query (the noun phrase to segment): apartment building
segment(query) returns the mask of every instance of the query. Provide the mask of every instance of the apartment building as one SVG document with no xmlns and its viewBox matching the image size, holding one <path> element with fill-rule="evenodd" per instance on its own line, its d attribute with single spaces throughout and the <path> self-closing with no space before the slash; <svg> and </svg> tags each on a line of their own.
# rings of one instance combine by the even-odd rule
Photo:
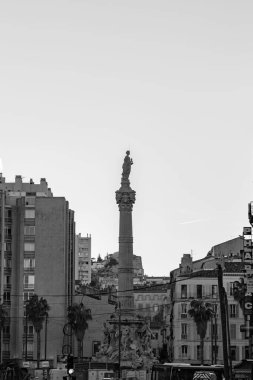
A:
<svg viewBox="0 0 253 380">
<path fill-rule="evenodd" d="M 57 354 L 61 355 L 63 345 L 71 346 L 71 338 L 64 341 L 63 328 L 66 322 L 67 307 L 71 304 L 74 291 L 74 273 L 75 233 L 74 212 L 70 209 L 67 201 L 62 197 L 54 197 L 44 178 L 36 185 L 31 179 L 29 183 L 23 183 L 21 176 L 16 176 L 14 184 L 5 182 L 5 178 L 1 176 L 0 190 L 1 206 L 0 218 L 1 232 L 1 275 L 0 279 L 1 299 L 8 312 L 9 317 L 3 333 L 3 348 L 2 355 L 3 359 L 16 358 L 29 360 L 36 358 L 36 337 L 32 324 L 28 322 L 25 316 L 25 303 L 35 292 L 40 297 L 46 298 L 50 307 L 49 315 L 47 323 L 47 336 L 42 331 L 41 338 L 41 351 L 42 357 L 56 361 Z"/>
<path fill-rule="evenodd" d="M 81 234 L 76 235 L 75 252 L 76 250 L 75 259 L 75 279 L 82 284 L 90 284 L 91 280 L 91 235 L 86 234 L 88 235 L 86 237 L 82 237 Z"/>
<path fill-rule="evenodd" d="M 191 257 L 187 255 L 181 263 L 180 270 L 175 277 L 175 271 L 171 272 L 171 303 L 172 307 L 170 316 L 168 316 L 168 323 L 167 334 L 169 342 L 169 347 L 168 352 L 170 360 L 177 362 L 195 363 L 200 364 L 200 339 L 197 333 L 196 325 L 193 319 L 189 316 L 188 311 L 192 300 L 196 299 L 211 303 L 215 312 L 215 316 L 208 322 L 207 331 L 204 344 L 204 362 L 207 364 L 223 364 L 223 357 L 221 319 L 220 306 L 218 290 L 218 283 L 216 267 L 216 260 L 213 260 L 213 268 L 210 268 L 211 265 L 210 257 L 206 258 L 209 269 L 205 269 L 203 260 L 201 269 L 194 269 L 194 262 L 192 262 Z M 223 284 L 227 294 L 228 302 L 228 309 L 231 355 L 233 365 L 243 359 L 248 357 L 248 341 L 245 337 L 245 333 L 240 332 L 240 326 L 244 324 L 244 318 L 243 313 L 239 306 L 238 302 L 234 300 L 233 292 L 234 282 L 239 280 L 243 275 L 243 262 L 223 261 Z"/>
<path fill-rule="evenodd" d="M 166 332 L 165 317 L 168 313 L 169 303 L 170 301 L 168 295 L 168 284 L 155 284 L 149 285 L 134 286 L 134 306 L 137 314 L 149 321 L 152 334 L 151 346 L 155 355 L 155 356 L 159 357 L 161 351 L 166 343 L 167 345 L 166 336 Z"/>
</svg>

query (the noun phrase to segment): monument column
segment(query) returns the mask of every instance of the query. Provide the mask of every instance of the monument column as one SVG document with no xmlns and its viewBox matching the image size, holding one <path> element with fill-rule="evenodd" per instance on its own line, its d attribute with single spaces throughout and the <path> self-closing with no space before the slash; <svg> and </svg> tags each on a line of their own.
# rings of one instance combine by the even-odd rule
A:
<svg viewBox="0 0 253 380">
<path fill-rule="evenodd" d="M 118 298 L 121 308 L 121 314 L 123 317 L 134 316 L 133 280 L 133 251 L 132 216 L 133 205 L 135 202 L 135 191 L 131 189 L 129 179 L 131 168 L 133 162 L 129 155 L 131 151 L 127 151 L 122 168 L 123 169 L 120 189 L 116 193 L 116 201 L 119 207 L 120 216 L 119 227 L 119 258 L 118 281 Z"/>
</svg>

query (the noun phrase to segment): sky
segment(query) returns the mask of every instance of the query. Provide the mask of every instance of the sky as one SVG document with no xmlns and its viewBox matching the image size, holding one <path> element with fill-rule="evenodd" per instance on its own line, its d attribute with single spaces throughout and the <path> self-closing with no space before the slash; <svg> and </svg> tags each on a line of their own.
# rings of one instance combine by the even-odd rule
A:
<svg viewBox="0 0 253 380">
<path fill-rule="evenodd" d="M 133 211 L 134 254 L 142 256 L 144 272 L 151 276 L 168 276 L 179 264 L 183 253 L 191 253 L 194 261 L 204 257 L 212 246 L 241 235 L 243 227 L 249 225 L 247 213 L 248 203 L 253 200 L 253 122 L 252 103 L 253 79 L 253 4 L 251 0 L 190 0 L 21 0 L 3 0 L 0 5 L 0 92 L 1 170 L 7 182 L 13 182 L 16 175 L 22 175 L 25 183 L 31 178 L 37 183 L 44 176 L 55 196 L 64 196 L 75 213 L 76 233 L 92 236 L 92 257 L 118 251 L 119 213 L 114 194 L 120 187 L 123 160 L 126 150 L 130 150 L 133 163 L 130 178 L 131 186 L 136 192 L 136 200 Z"/>
</svg>

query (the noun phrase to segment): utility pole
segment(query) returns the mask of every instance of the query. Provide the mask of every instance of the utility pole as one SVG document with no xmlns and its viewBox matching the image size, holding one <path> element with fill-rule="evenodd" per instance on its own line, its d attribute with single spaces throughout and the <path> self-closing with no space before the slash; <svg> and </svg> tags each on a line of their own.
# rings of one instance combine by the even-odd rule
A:
<svg viewBox="0 0 253 380">
<path fill-rule="evenodd" d="M 122 378 L 121 377 L 121 304 L 122 303 L 118 302 L 118 306 L 119 320 L 119 330 L 118 328 L 119 334 L 119 342 L 118 359 L 118 366 L 119 364 L 118 373 L 118 379 Z"/>
<path fill-rule="evenodd" d="M 47 352 L 47 329 L 48 317 L 48 313 L 46 313 L 45 326 L 45 351 L 44 355 L 45 353 L 45 359 L 44 359 L 46 362 Z"/>
<path fill-rule="evenodd" d="M 229 321 L 228 304 L 227 295 L 225 291 L 224 292 L 224 297 L 226 313 L 226 324 L 227 330 L 228 348 L 228 354 L 229 370 L 229 374 L 231 380 L 232 378 L 232 365 L 231 348 L 230 338 Z"/>
<path fill-rule="evenodd" d="M 223 277 L 222 268 L 220 264 L 217 264 L 218 283 L 219 297 L 220 301 L 221 321 L 222 332 L 223 348 L 223 352 L 224 370 L 225 380 L 230 380 L 229 366 L 228 359 L 228 351 L 227 330 L 227 324 L 225 300 L 225 290 L 223 286 Z"/>
</svg>

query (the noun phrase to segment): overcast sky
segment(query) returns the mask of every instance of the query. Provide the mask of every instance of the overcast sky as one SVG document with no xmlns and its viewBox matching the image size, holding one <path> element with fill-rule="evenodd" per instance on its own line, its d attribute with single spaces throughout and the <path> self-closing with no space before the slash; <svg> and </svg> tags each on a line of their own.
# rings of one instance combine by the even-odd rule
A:
<svg viewBox="0 0 253 380">
<path fill-rule="evenodd" d="M 242 234 L 242 226 L 248 226 L 247 205 L 253 198 L 253 129 L 252 125 L 253 55 L 253 4 L 251 0 L 205 0 L 86 0 L 55 1 L 51 0 L 7 0 L 0 3 L 0 117 L 2 170 L 7 182 L 13 182 L 16 174 L 22 175 L 27 182 L 31 177 L 37 183 L 41 177 L 45 177 L 55 196 L 65 196 L 75 213 L 76 230 L 83 235 L 92 234 L 92 257 L 118 251 L 119 215 L 114 192 L 119 188 L 125 151 L 129 148 L 134 162 L 130 177 L 131 186 L 136 192 L 136 202 L 133 209 L 134 254 L 142 256 L 145 273 L 151 275 L 167 275 L 179 265 L 183 253 L 192 253 L 193 259 L 204 257 L 212 246 Z"/>
</svg>

